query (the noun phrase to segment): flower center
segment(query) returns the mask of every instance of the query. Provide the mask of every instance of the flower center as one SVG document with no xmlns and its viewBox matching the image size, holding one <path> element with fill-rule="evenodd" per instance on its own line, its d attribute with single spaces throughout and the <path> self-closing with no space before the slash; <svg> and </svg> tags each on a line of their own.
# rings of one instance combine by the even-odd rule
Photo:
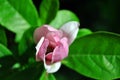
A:
<svg viewBox="0 0 120 80">
<path fill-rule="evenodd" d="M 51 53 L 49 52 L 53 52 L 54 49 L 55 48 L 49 45 L 47 48 L 47 50 L 46 54 Z"/>
<path fill-rule="evenodd" d="M 45 55 L 46 55 L 45 60 L 46 58 L 46 64 L 49 65 L 53 63 L 51 63 L 52 59 L 52 53 L 54 49 L 54 47 L 50 45 L 47 47 L 47 51 Z"/>
</svg>

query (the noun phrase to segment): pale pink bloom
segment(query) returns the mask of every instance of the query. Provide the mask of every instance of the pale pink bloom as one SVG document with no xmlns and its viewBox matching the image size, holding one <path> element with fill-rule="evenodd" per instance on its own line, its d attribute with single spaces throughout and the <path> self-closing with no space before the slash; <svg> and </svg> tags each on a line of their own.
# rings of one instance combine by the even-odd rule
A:
<svg viewBox="0 0 120 80">
<path fill-rule="evenodd" d="M 37 42 L 36 51 L 37 49 L 36 56 L 36 61 L 43 61 L 44 63 L 45 68 L 48 73 L 53 73 L 57 71 L 58 71 L 59 67 L 60 69 L 61 64 L 61 60 L 62 60 L 68 56 L 68 53 L 69 45 L 73 42 L 77 35 L 79 29 L 78 26 L 79 28 L 79 23 L 75 21 L 70 21 L 72 22 L 69 22 L 65 24 L 58 30 L 48 25 L 43 25 L 43 26 L 36 29 L 34 33 L 34 37 L 36 44 Z"/>
</svg>

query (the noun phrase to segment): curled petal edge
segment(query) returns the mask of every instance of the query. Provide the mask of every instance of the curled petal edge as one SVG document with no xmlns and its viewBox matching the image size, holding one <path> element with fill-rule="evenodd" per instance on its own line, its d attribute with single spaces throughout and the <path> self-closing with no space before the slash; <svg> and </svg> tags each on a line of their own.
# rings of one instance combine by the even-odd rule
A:
<svg viewBox="0 0 120 80">
<path fill-rule="evenodd" d="M 36 50 L 36 56 L 37 56 L 37 55 L 42 44 L 45 38 L 43 37 L 42 37 L 35 48 L 36 48 L 37 52 Z M 39 61 L 39 59 L 37 59 L 37 57 L 36 58 L 36 61 Z"/>
<path fill-rule="evenodd" d="M 65 33 L 68 38 L 68 44 L 70 45 L 75 39 L 79 30 L 79 26 L 80 26 L 79 22 L 75 21 L 71 21 L 63 25 L 60 29 L 61 30 Z"/>
<path fill-rule="evenodd" d="M 45 57 L 44 60 L 44 66 L 45 68 L 47 73 L 54 73 L 58 71 L 61 66 L 61 62 L 57 62 L 50 65 L 47 65 L 45 61 Z"/>
</svg>

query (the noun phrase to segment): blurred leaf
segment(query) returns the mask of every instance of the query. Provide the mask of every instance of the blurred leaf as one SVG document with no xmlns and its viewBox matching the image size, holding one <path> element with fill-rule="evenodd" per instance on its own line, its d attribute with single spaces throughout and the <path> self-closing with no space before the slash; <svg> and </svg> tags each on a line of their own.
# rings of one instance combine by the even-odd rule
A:
<svg viewBox="0 0 120 80">
<path fill-rule="evenodd" d="M 86 28 L 81 28 L 83 29 L 79 29 L 77 37 L 78 38 L 88 35 L 92 33 L 92 31 Z"/>
<path fill-rule="evenodd" d="M 10 72 L 12 73 L 8 75 L 5 76 L 7 77 L 3 77 L 0 79 L 5 80 L 38 80 L 39 79 L 39 75 L 42 73 L 43 66 L 42 68 L 41 65 L 39 65 L 35 63 L 28 66 L 28 67 L 22 70 L 14 71 Z"/>
<path fill-rule="evenodd" d="M 64 23 L 71 21 L 79 21 L 78 17 L 72 12 L 68 10 L 59 10 L 57 13 L 56 17 L 55 18 L 50 24 L 52 26 L 56 28 L 60 28 Z"/>
<path fill-rule="evenodd" d="M 85 36 L 75 40 L 73 44 L 70 46 L 69 57 L 63 61 L 64 65 L 65 65 L 70 68 L 78 72 L 79 73 L 92 78 L 105 80 L 109 80 L 113 79 L 120 78 L 120 35 L 108 32 L 97 32 L 90 35 Z"/>
<path fill-rule="evenodd" d="M 17 0 L 19 1 L 11 0 L 0 0 L 0 24 L 2 25 L 9 30 L 17 34 L 16 37 L 16 41 L 19 41 L 23 35 L 24 32 L 31 27 L 39 26 L 38 25 L 38 15 L 36 10 L 32 2 L 32 0 Z"/>
<path fill-rule="evenodd" d="M 39 80 L 56 80 L 53 74 L 48 74 L 48 73 L 44 71 Z"/>
<path fill-rule="evenodd" d="M 51 22 L 51 20 L 53 20 L 56 15 L 59 8 L 59 0 L 42 0 L 42 2 L 39 9 L 40 11 L 40 17 L 42 24 L 46 24 L 45 23 L 47 24 Z"/>
<path fill-rule="evenodd" d="M 12 69 L 17 69 L 21 67 L 20 63 L 16 62 L 18 63 L 15 63 L 12 67 Z"/>
<path fill-rule="evenodd" d="M 0 58 L 5 56 L 12 55 L 12 52 L 4 46 L 5 45 L 0 44 Z"/>
<path fill-rule="evenodd" d="M 21 55 L 27 50 L 25 49 L 27 49 L 32 46 L 33 42 L 34 44 L 33 37 L 34 28 L 32 28 L 28 29 L 24 34 L 23 37 L 20 41 L 19 45 L 18 46 L 20 56 Z"/>
<path fill-rule="evenodd" d="M 0 43 L 4 45 L 5 46 L 7 46 L 7 39 L 6 34 L 4 29 L 0 26 Z"/>
</svg>

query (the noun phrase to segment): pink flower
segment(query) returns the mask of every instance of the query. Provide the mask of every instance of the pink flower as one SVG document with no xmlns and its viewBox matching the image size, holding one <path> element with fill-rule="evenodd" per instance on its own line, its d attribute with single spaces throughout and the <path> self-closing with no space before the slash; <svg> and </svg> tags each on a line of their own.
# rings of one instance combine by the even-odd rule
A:
<svg viewBox="0 0 120 80">
<path fill-rule="evenodd" d="M 45 68 L 48 73 L 53 73 L 57 71 L 58 71 L 59 67 L 60 69 L 61 64 L 61 60 L 62 60 L 68 56 L 69 46 L 74 40 L 75 39 L 79 29 L 79 27 L 78 29 L 79 23 L 75 21 L 70 21 L 72 22 L 69 22 L 63 25 L 59 30 L 55 29 L 52 27 L 48 25 L 44 25 L 41 27 L 36 29 L 34 33 L 34 37 L 36 44 L 37 42 L 36 51 L 37 49 L 36 54 L 36 61 L 43 61 L 44 63 Z"/>
</svg>

